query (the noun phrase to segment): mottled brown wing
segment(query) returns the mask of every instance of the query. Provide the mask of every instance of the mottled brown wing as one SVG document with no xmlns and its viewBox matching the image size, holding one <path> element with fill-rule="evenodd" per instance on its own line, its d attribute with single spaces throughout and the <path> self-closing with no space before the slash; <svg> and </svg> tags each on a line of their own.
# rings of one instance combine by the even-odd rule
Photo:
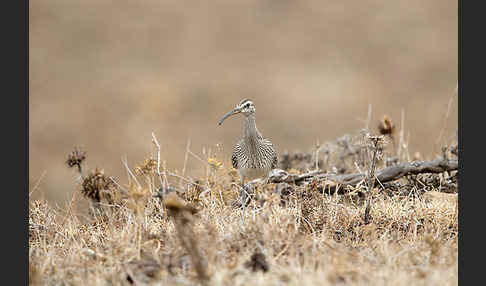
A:
<svg viewBox="0 0 486 286">
<path fill-rule="evenodd" d="M 238 169 L 238 155 L 241 155 L 241 145 L 240 147 L 241 141 L 240 141 L 234 146 L 232 156 L 231 158 L 232 162 L 232 166 L 236 169 Z"/>
<path fill-rule="evenodd" d="M 269 154 L 269 155 L 271 159 L 271 169 L 273 169 L 277 168 L 278 164 L 278 156 L 273 144 L 272 143 L 270 140 L 266 139 L 264 140 L 266 148 L 266 153 Z"/>
</svg>

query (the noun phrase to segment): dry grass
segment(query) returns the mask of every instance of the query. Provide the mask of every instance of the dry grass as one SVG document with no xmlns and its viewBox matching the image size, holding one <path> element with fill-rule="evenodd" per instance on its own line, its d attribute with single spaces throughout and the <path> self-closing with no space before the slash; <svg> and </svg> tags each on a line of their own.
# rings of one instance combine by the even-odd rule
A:
<svg viewBox="0 0 486 286">
<path fill-rule="evenodd" d="M 439 189 L 431 184 L 424 194 L 416 189 L 405 195 L 401 192 L 391 196 L 377 186 L 371 193 L 370 223 L 364 224 L 363 214 L 365 209 L 364 199 L 356 195 L 329 195 L 312 185 L 292 186 L 288 192 L 278 194 L 276 184 L 258 184 L 254 198 L 247 209 L 245 223 L 241 225 L 241 212 L 231 206 L 238 193 L 236 172 L 207 152 L 206 177 L 201 178 L 179 177 L 163 168 L 159 178 L 153 161 L 148 160 L 140 166 L 132 168 L 138 172 L 128 172 L 128 183 L 124 185 L 117 182 L 117 195 L 111 205 L 102 200 L 86 215 L 81 203 L 90 200 L 77 193 L 64 208 L 54 208 L 42 199 L 30 201 L 29 234 L 30 282 L 35 285 L 112 285 L 458 285 L 458 227 L 457 194 L 448 194 L 444 200 Z M 182 188 L 168 192 L 172 177 Z"/>
</svg>

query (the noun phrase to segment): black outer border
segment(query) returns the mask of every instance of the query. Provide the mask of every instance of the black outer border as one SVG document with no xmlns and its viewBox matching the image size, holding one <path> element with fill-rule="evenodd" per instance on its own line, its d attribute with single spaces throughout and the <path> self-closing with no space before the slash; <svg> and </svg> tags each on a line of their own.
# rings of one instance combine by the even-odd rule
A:
<svg viewBox="0 0 486 286">
<path fill-rule="evenodd" d="M 16 0 L 2 2 L 1 16 L 2 38 L 1 44 L 2 52 L 2 102 L 1 106 L 2 134 L 2 161 L 1 165 L 2 181 L 1 195 L 2 205 L 0 209 L 2 246 L 4 251 L 2 254 L 4 267 L 1 267 L 1 285 L 29 285 L 29 257 L 28 234 L 29 194 L 28 145 L 29 119 L 28 115 L 29 83 L 29 55 L 28 51 L 29 31 L 29 1 Z"/>
<path fill-rule="evenodd" d="M 458 85 L 459 167 L 459 257 L 458 261 L 460 285 L 479 285 L 483 279 L 484 270 L 483 261 L 484 236 L 482 232 L 485 224 L 483 220 L 486 200 L 485 199 L 482 179 L 486 175 L 482 166 L 484 145 L 482 137 L 484 133 L 484 107 L 481 103 L 485 93 L 484 56 L 486 49 L 484 42 L 484 10 L 478 5 L 481 1 L 458 1 L 459 30 L 458 28 Z"/>
</svg>

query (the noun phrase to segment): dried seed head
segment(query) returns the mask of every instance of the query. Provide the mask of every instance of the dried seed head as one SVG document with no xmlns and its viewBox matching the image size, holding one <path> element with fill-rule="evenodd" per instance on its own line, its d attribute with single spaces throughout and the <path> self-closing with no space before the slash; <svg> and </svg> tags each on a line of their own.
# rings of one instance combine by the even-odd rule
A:
<svg viewBox="0 0 486 286">
<path fill-rule="evenodd" d="M 82 162 L 86 159 L 86 152 L 81 149 L 81 147 L 75 147 L 73 151 L 68 155 L 68 158 L 66 162 L 69 167 L 71 168 L 75 166 L 79 167 L 78 168 L 78 171 L 81 172 L 81 166 Z"/>
<path fill-rule="evenodd" d="M 366 134 L 366 138 L 370 141 L 372 147 L 377 147 L 381 145 L 382 144 L 386 143 L 384 135 L 374 135 Z"/>
<path fill-rule="evenodd" d="M 393 136 L 395 132 L 395 126 L 391 120 L 387 115 L 384 115 L 382 121 L 379 122 L 378 127 L 380 134 L 385 135 Z"/>
<path fill-rule="evenodd" d="M 146 159 L 142 165 L 135 167 L 135 172 L 139 175 L 147 175 L 154 174 L 157 169 L 157 160 L 153 159 Z"/>
<path fill-rule="evenodd" d="M 87 176 L 84 179 L 81 186 L 81 191 L 84 196 L 96 202 L 100 202 L 102 198 L 104 198 L 111 203 L 113 200 L 113 194 L 115 190 L 115 186 L 111 179 L 105 175 L 103 170 L 95 169 L 97 170 L 93 171 Z"/>
</svg>

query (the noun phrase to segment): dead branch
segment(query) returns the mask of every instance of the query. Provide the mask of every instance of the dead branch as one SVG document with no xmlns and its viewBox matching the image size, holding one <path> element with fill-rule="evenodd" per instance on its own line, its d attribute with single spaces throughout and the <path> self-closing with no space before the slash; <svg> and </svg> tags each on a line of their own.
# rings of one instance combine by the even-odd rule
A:
<svg viewBox="0 0 486 286">
<path fill-rule="evenodd" d="M 441 173 L 447 171 L 453 171 L 458 169 L 458 160 L 454 159 L 447 159 L 441 158 L 430 161 L 417 161 L 402 163 L 382 169 L 376 173 L 376 177 L 380 183 L 383 183 L 399 179 L 407 175 L 413 175 L 425 173 Z M 346 174 L 340 175 L 324 173 L 324 171 L 314 171 L 299 175 L 288 174 L 285 170 L 276 170 L 271 171 L 269 178 L 269 182 L 276 183 L 282 182 L 300 184 L 306 181 L 313 180 L 326 181 L 331 181 L 342 186 L 346 186 L 348 185 L 355 186 L 364 179 L 366 179 L 366 175 L 357 173 L 353 174 Z"/>
</svg>

